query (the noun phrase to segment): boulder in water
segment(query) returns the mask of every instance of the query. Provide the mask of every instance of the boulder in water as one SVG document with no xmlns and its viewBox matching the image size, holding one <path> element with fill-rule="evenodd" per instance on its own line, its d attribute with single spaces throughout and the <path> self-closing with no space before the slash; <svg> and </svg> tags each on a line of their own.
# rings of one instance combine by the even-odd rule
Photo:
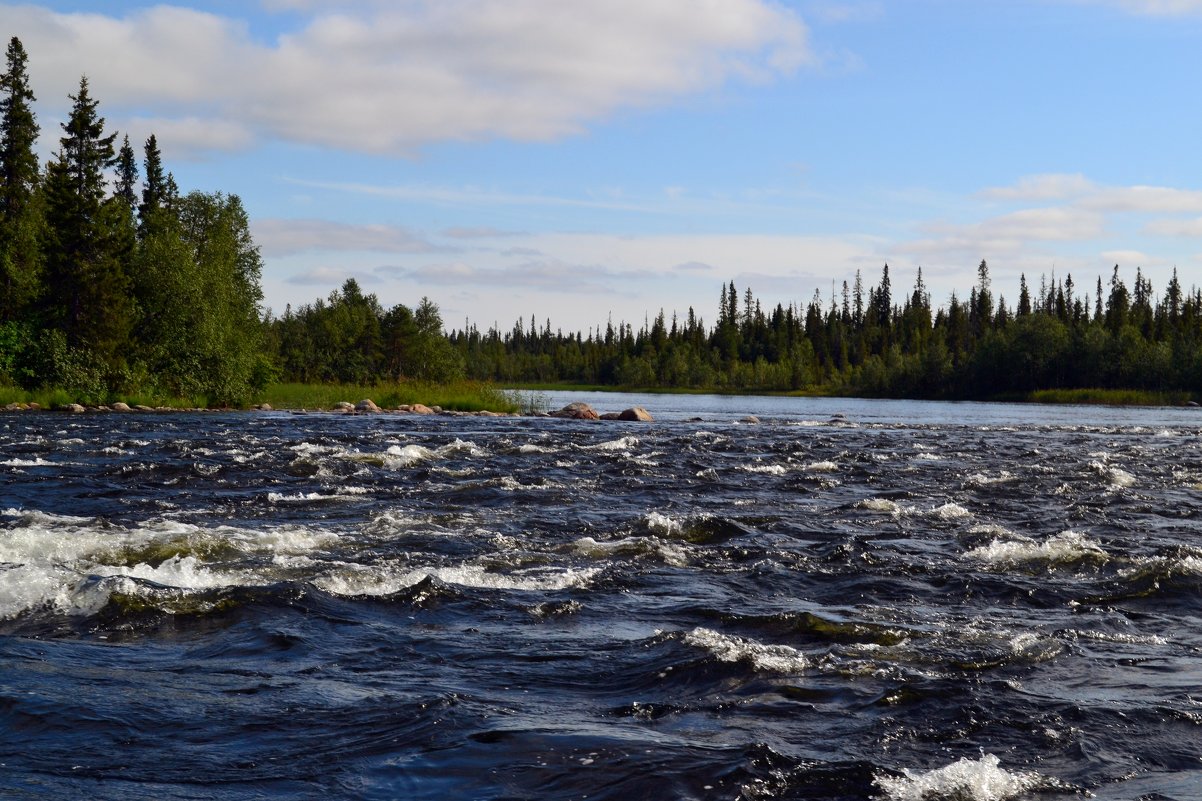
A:
<svg viewBox="0 0 1202 801">
<path fill-rule="evenodd" d="M 550 416 L 565 419 L 599 420 L 600 416 L 589 404 L 582 402 L 574 402 L 567 405 L 558 411 L 550 413 Z"/>
<path fill-rule="evenodd" d="M 354 405 L 346 401 L 340 401 L 333 406 L 333 410 L 344 413 L 353 412 L 355 408 Z"/>
<path fill-rule="evenodd" d="M 131 408 L 128 404 L 119 401 L 113 403 L 110 407 L 113 411 L 120 412 L 130 412 Z"/>
<path fill-rule="evenodd" d="M 355 411 L 362 412 L 377 413 L 381 411 L 377 404 L 370 399 L 363 399 L 355 405 Z"/>
<path fill-rule="evenodd" d="M 410 406 L 409 411 L 414 414 L 427 415 L 435 414 L 435 410 L 423 404 L 415 403 Z"/>
<path fill-rule="evenodd" d="M 618 415 L 618 419 L 624 421 L 653 422 L 654 418 L 650 415 L 644 407 L 636 406 L 624 410 Z"/>
</svg>

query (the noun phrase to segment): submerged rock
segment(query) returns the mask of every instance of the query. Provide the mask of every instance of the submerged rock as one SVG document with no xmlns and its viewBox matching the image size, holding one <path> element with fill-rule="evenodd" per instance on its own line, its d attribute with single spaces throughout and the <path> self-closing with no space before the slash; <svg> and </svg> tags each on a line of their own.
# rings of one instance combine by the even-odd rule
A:
<svg viewBox="0 0 1202 801">
<path fill-rule="evenodd" d="M 558 411 L 550 413 L 550 416 L 558 418 L 567 419 L 599 420 L 600 416 L 589 404 L 581 402 L 574 402 L 567 405 Z"/>
<path fill-rule="evenodd" d="M 758 424 L 761 422 L 759 418 L 754 415 L 748 415 L 741 419 L 740 422 L 746 424 Z"/>
</svg>

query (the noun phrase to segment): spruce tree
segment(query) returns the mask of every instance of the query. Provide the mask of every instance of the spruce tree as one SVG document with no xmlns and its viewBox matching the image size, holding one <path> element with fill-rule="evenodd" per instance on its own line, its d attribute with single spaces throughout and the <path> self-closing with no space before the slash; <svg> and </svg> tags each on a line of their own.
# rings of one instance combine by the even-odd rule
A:
<svg viewBox="0 0 1202 801">
<path fill-rule="evenodd" d="M 7 48 L 5 72 L 0 77 L 0 323 L 15 319 L 32 299 L 36 291 L 40 264 L 38 237 L 40 220 L 36 211 L 35 194 L 39 180 L 39 166 L 34 147 L 39 131 L 31 105 L 35 98 L 29 86 L 27 70 L 27 55 L 19 39 L 13 36 Z"/>
<path fill-rule="evenodd" d="M 168 187 L 156 136 L 152 133 L 144 144 L 144 162 L 145 176 L 141 202 L 137 207 L 139 232 L 142 236 L 146 235 L 157 212 L 164 207 Z"/>
<path fill-rule="evenodd" d="M 134 152 L 126 135 L 117 156 L 117 182 L 115 195 L 125 202 L 132 214 L 137 212 L 139 202 L 135 187 L 139 178 L 138 169 Z"/>
<path fill-rule="evenodd" d="M 120 199 L 106 199 L 105 170 L 115 165 L 113 144 L 116 134 L 104 135 L 104 119 L 97 114 L 98 103 L 89 94 L 86 76 L 81 80 L 68 121 L 64 123 L 60 149 L 48 167 L 45 183 L 47 234 L 45 295 L 43 302 L 43 321 L 48 327 L 62 332 L 68 347 L 85 351 L 110 363 L 119 359 L 119 349 L 126 343 L 131 323 L 131 303 L 113 232 L 119 229 Z"/>
</svg>

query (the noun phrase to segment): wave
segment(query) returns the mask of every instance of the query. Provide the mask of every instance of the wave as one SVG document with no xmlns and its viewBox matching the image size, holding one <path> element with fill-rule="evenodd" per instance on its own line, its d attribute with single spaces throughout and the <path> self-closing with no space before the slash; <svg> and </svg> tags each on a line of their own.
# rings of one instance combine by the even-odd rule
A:
<svg viewBox="0 0 1202 801">
<path fill-rule="evenodd" d="M 763 644 L 736 636 L 728 635 L 703 627 L 698 627 L 687 633 L 682 640 L 685 644 L 706 650 L 719 660 L 725 662 L 747 661 L 758 670 L 774 673 L 787 674 L 803 673 L 810 665 L 810 661 L 803 652 L 788 646 Z"/>
<path fill-rule="evenodd" d="M 1005 770 L 1001 767 L 999 758 L 991 754 L 984 754 L 977 760 L 962 758 L 949 765 L 924 772 L 903 769 L 901 776 L 878 775 L 874 781 L 890 801 L 1006 801 L 1031 792 L 1068 789 L 1063 783 L 1034 772 Z"/>
</svg>

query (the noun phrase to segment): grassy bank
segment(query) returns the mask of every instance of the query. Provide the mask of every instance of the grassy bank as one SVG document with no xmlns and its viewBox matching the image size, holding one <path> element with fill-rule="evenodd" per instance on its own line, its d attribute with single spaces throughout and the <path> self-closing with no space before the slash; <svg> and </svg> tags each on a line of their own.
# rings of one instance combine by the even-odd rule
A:
<svg viewBox="0 0 1202 801">
<path fill-rule="evenodd" d="M 339 401 L 356 402 L 363 399 L 371 399 L 383 409 L 419 403 L 457 411 L 476 411 L 515 412 L 521 410 L 521 399 L 492 385 L 474 382 L 459 382 L 448 384 L 414 382 L 367 385 L 278 383 L 271 385 L 255 397 L 255 403 L 267 403 L 275 408 L 288 409 L 328 409 Z"/>
<path fill-rule="evenodd" d="M 1029 393 L 1024 400 L 1029 402 L 1053 404 L 1085 404 L 1115 406 L 1181 406 L 1192 400 L 1190 393 L 1181 391 L 1168 392 L 1128 389 L 1062 389 L 1040 390 Z"/>
<path fill-rule="evenodd" d="M 267 403 L 279 409 L 328 409 L 340 401 L 356 402 L 369 397 L 382 408 L 394 408 L 400 405 L 420 403 L 457 411 L 478 411 L 515 412 L 524 410 L 521 393 L 503 391 L 491 385 L 477 382 L 460 382 L 449 384 L 415 383 L 367 385 L 338 385 L 283 383 L 270 385 L 251 399 L 252 404 Z M 51 409 L 81 400 L 76 395 L 64 389 L 49 389 L 29 391 L 14 387 L 0 386 L 0 407 L 12 403 L 39 404 L 42 408 Z M 107 398 L 106 403 L 121 401 L 133 406 L 167 407 L 177 409 L 206 408 L 210 405 L 205 397 L 180 397 L 144 392 L 132 392 Z"/>
</svg>

